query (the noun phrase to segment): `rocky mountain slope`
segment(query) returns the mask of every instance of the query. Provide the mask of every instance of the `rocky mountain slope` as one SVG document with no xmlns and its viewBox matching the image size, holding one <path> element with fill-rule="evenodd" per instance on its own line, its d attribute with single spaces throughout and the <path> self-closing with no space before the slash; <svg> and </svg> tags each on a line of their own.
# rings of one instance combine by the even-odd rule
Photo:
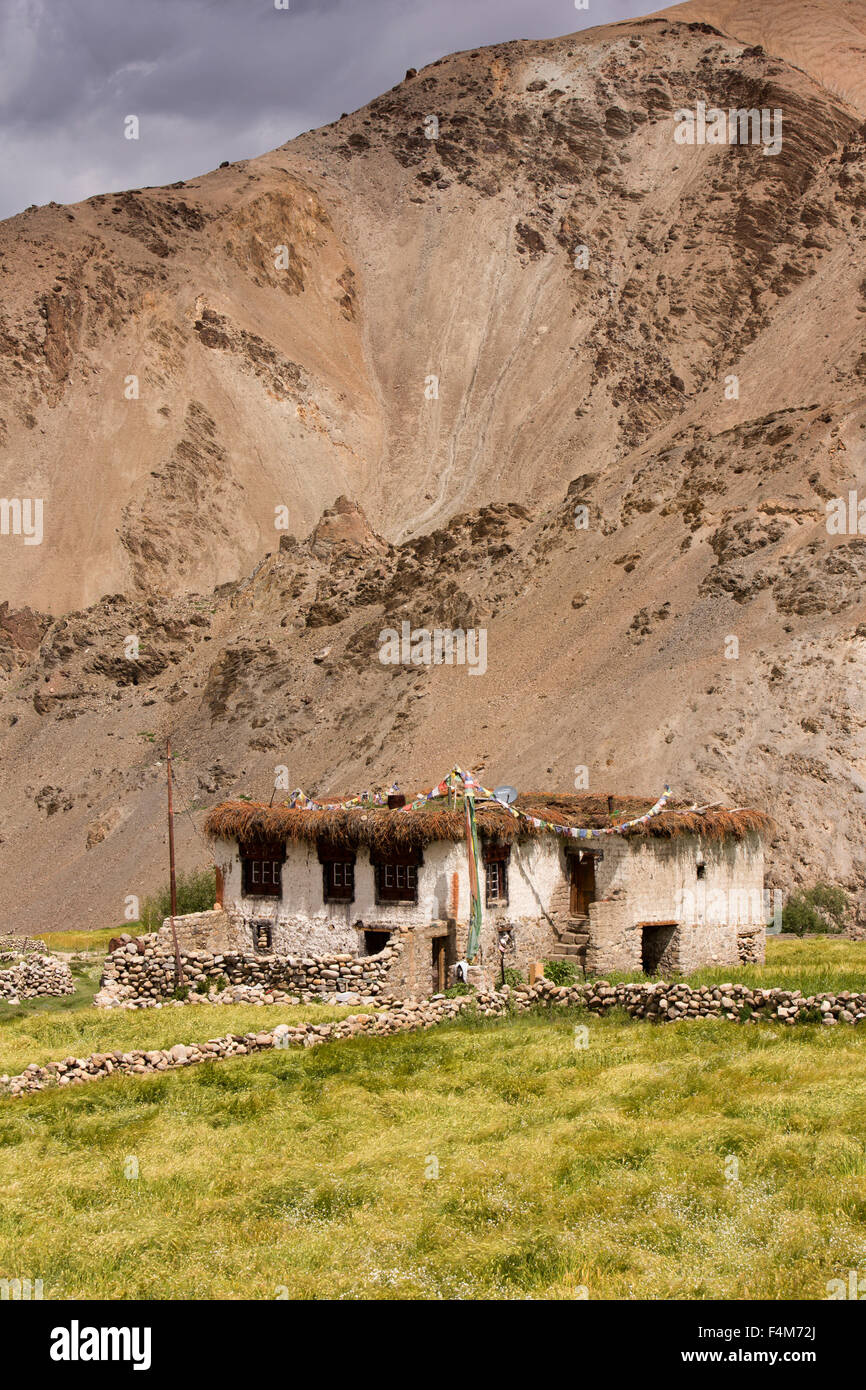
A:
<svg viewBox="0 0 866 1390">
<path fill-rule="evenodd" d="M 866 537 L 827 534 L 825 502 L 863 486 L 866 419 L 866 132 L 862 112 L 783 59 L 676 12 L 650 20 L 461 54 L 431 65 L 358 112 L 262 157 L 172 189 L 153 189 L 31 211 L 0 226 L 3 492 L 45 498 L 43 545 L 0 537 L 1 916 L 22 930 L 119 922 L 127 895 L 144 895 L 165 879 L 163 738 L 170 731 L 180 756 L 182 862 L 207 862 L 194 811 L 228 792 L 270 796 L 275 774 L 320 792 L 439 777 L 454 759 L 483 768 L 485 779 L 568 790 L 583 766 L 593 788 L 653 793 L 667 777 L 681 794 L 755 802 L 776 816 L 775 883 L 833 877 L 859 894 L 864 871 Z M 697 102 L 783 109 L 783 150 L 676 143 L 674 111 Z M 484 627 L 488 669 L 381 664 L 379 633 L 407 621 L 414 627 Z"/>
<path fill-rule="evenodd" d="M 808 73 L 829 91 L 849 103 L 866 117 L 866 8 L 859 0 L 744 0 L 688 0 L 660 13 L 665 16 L 685 22 L 704 21 L 753 45 L 758 44 Z"/>
</svg>

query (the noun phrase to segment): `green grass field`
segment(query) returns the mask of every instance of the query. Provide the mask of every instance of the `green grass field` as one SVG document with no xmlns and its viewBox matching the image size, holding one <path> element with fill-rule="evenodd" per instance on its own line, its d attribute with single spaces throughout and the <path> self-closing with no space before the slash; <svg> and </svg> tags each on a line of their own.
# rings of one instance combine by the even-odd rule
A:
<svg viewBox="0 0 866 1390">
<path fill-rule="evenodd" d="M 775 986 L 801 990 L 805 995 L 846 990 L 857 992 L 866 990 L 866 943 L 831 937 L 781 938 L 769 936 L 767 940 L 766 964 L 762 966 L 723 967 L 706 967 L 687 977 L 692 985 L 715 985 L 727 982 L 740 982 L 746 985 L 767 988 Z M 616 974 L 609 977 L 613 981 L 646 980 L 646 976 L 639 972 L 632 974 Z"/>
<path fill-rule="evenodd" d="M 424 1033 L 338 1043 L 212 1064 L 148 1079 L 113 1078 L 84 1087 L 0 1102 L 0 1277 L 42 1278 L 46 1297 L 307 1298 L 827 1298 L 826 1281 L 866 1267 L 866 1032 L 850 1028 L 739 1026 L 715 1019 L 658 1026 L 617 1017 L 539 1013 L 494 1021 L 464 1020 Z M 198 1006 L 185 1009 L 102 1014 L 91 1009 L 17 1014 L 0 1021 L 0 1071 L 97 1047 L 162 1045 L 299 1017 L 330 1018 L 346 1010 Z M 804 979 L 833 966 L 833 986 L 863 987 L 866 951 L 851 942 L 773 942 L 773 983 Z M 575 1047 L 574 1022 L 589 1025 L 589 1047 Z"/>
<path fill-rule="evenodd" d="M 43 933 L 39 939 L 43 940 L 51 951 L 65 952 L 98 951 L 107 952 L 110 939 L 121 936 L 124 931 L 134 936 L 137 924 L 127 924 L 123 927 L 109 928 L 90 931 L 80 931 Z"/>
</svg>

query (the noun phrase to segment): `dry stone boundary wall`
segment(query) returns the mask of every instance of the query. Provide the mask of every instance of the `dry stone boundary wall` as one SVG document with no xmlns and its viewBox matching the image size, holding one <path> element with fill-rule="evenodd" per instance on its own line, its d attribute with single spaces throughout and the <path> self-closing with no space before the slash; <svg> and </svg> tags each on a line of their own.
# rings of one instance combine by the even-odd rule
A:
<svg viewBox="0 0 866 1390">
<path fill-rule="evenodd" d="M 22 999 L 46 996 L 59 996 L 74 993 L 74 981 L 68 964 L 48 954 L 5 952 L 0 952 L 0 999 L 10 1002 L 16 1002 Z"/>
<path fill-rule="evenodd" d="M 360 1035 L 384 1036 L 431 1027 L 475 1009 L 483 1017 L 498 1017 L 539 1007 L 562 1008 L 603 1014 L 618 1007 L 633 1017 L 671 1022 L 688 1017 L 719 1018 L 753 1024 L 761 1020 L 790 1025 L 800 1022 L 820 1022 L 826 1025 L 857 1024 L 866 1020 L 866 994 L 841 993 L 805 996 L 798 990 L 757 989 L 731 984 L 694 988 L 684 984 L 642 983 L 612 986 L 603 980 L 575 986 L 556 986 L 543 979 L 532 987 L 472 994 L 452 999 L 439 995 L 422 1002 L 393 1002 L 386 1012 L 351 1015 L 337 1022 L 282 1024 L 262 1032 L 220 1037 L 198 1044 L 178 1044 L 166 1050 L 97 1053 L 81 1059 L 72 1057 L 42 1066 L 32 1063 L 19 1076 L 0 1076 L 0 1095 L 19 1096 L 50 1087 L 80 1084 L 117 1073 L 136 1075 L 153 1074 L 194 1064 L 278 1048 L 310 1046 Z"/>
<path fill-rule="evenodd" d="M 374 956 L 360 957 L 349 954 L 333 954 L 304 958 L 236 952 L 181 951 L 185 986 L 189 986 L 192 995 L 197 991 L 222 990 L 225 985 L 260 992 L 262 997 L 284 1002 L 278 996 L 294 995 L 302 999 L 334 998 L 343 994 L 373 998 L 382 995 L 389 972 L 403 950 L 403 943 L 398 940 Z M 101 1006 L 122 1005 L 143 1007 L 174 997 L 176 986 L 174 951 L 162 940 L 141 938 L 116 949 L 107 958 L 96 1003 Z"/>
</svg>

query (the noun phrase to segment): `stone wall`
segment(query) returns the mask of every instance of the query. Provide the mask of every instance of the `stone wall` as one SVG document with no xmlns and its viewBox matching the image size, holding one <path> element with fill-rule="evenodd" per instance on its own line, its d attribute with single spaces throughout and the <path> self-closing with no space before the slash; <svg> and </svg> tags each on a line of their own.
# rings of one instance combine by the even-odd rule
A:
<svg viewBox="0 0 866 1390">
<path fill-rule="evenodd" d="M 22 954 L 14 952 L 1 952 L 0 957 L 0 999 L 12 1002 L 43 996 L 59 996 L 74 993 L 74 984 L 69 965 L 48 954 L 29 952 Z"/>
<path fill-rule="evenodd" d="M 175 918 L 175 929 L 181 950 L 214 952 L 231 951 L 249 952 L 252 948 L 252 933 L 241 918 L 221 909 L 180 915 Z M 158 941 L 173 952 L 173 937 L 170 919 L 166 919 L 156 935 Z"/>
<path fill-rule="evenodd" d="M 659 1022 L 673 1022 L 685 1018 L 719 1018 L 742 1023 L 769 1021 L 790 1025 L 809 1022 L 830 1025 L 841 1023 L 852 1025 L 866 1022 L 866 993 L 839 992 L 805 996 L 801 991 L 778 988 L 761 989 L 741 984 L 724 983 L 717 986 L 690 986 L 684 983 L 630 983 L 613 986 L 603 979 L 586 984 L 556 988 L 543 979 L 536 990 L 525 991 L 527 997 L 539 998 L 544 1002 L 573 1005 L 602 1013 L 614 1008 L 623 1009 L 632 1017 Z"/>
<path fill-rule="evenodd" d="M 589 904 L 589 925 L 590 937 L 586 954 L 586 969 L 592 973 L 616 970 L 631 971 L 641 969 L 640 931 L 634 926 L 629 906 L 624 897 L 612 897 Z"/>
<path fill-rule="evenodd" d="M 0 933 L 0 954 L 11 952 L 17 954 L 34 951 L 44 954 L 49 954 L 49 948 L 44 940 L 37 938 L 31 938 L 25 935 L 21 936 L 10 933 Z"/>
<path fill-rule="evenodd" d="M 365 968 L 355 974 L 365 977 L 366 963 L 375 958 L 364 953 L 364 931 L 355 931 L 348 950 L 318 954 L 307 951 L 307 933 L 280 923 L 272 931 L 273 952 L 265 954 L 254 950 L 254 929 L 236 911 L 216 910 L 176 917 L 175 924 L 181 953 L 195 956 L 236 955 L 260 962 L 277 962 L 274 968 L 251 971 L 243 978 L 243 984 L 270 984 L 280 989 L 287 988 L 278 963 L 288 957 L 304 960 L 347 960 Z M 391 924 L 389 944 L 399 948 L 392 958 L 388 973 L 389 993 L 394 998 L 427 997 L 436 990 L 433 967 L 433 941 L 444 941 L 446 971 L 466 955 L 469 926 L 452 918 L 418 922 L 412 926 Z M 505 964 L 526 974 L 530 963 L 548 956 L 555 942 L 550 921 L 543 917 L 517 921 L 509 920 L 507 909 L 495 916 L 491 912 L 483 925 L 476 978 L 485 986 L 495 987 L 500 977 L 499 928 L 508 927 L 510 943 Z M 161 951 L 170 956 L 173 971 L 173 938 L 169 919 L 164 922 L 155 938 Z M 242 983 L 232 976 L 231 983 Z"/>
<path fill-rule="evenodd" d="M 588 972 L 641 971 L 645 930 L 650 948 L 654 942 L 663 949 L 651 973 L 691 973 L 703 965 L 730 965 L 763 962 L 765 954 L 765 907 L 763 895 L 763 850 L 758 835 L 707 843 L 691 835 L 664 840 L 636 837 L 623 841 L 611 836 L 604 846 L 604 859 L 597 867 L 597 900 L 589 908 L 590 941 L 585 955 Z"/>
<path fill-rule="evenodd" d="M 742 985 L 726 984 L 696 988 L 683 984 L 629 984 L 613 986 L 602 979 L 586 985 L 556 987 L 544 978 L 531 988 L 485 992 L 453 999 L 439 997 L 418 1003 L 394 1003 L 387 1012 L 358 1014 L 330 1023 L 279 1024 L 270 1029 L 155 1050 L 116 1051 L 68 1058 L 41 1066 L 33 1063 L 17 1076 L 0 1075 L 0 1092 L 16 1097 L 54 1086 L 78 1085 L 115 1074 L 144 1075 L 276 1048 L 308 1047 L 361 1035 L 383 1036 L 432 1027 L 470 1010 L 490 1019 L 535 1008 L 572 1009 L 578 1017 L 620 1008 L 633 1017 L 667 1024 L 690 1018 L 722 1018 L 732 1023 L 751 1024 L 767 1021 L 788 1026 L 798 1023 L 846 1024 L 850 1026 L 866 1022 L 866 994 L 839 993 L 804 996 L 799 990 L 755 989 Z"/>
<path fill-rule="evenodd" d="M 766 955 L 766 928 L 762 926 L 758 928 L 742 928 L 737 930 L 737 959 L 740 964 L 764 964 Z"/>
<path fill-rule="evenodd" d="M 225 951 L 181 949 L 184 983 L 193 990 L 218 981 L 249 987 L 265 987 L 270 991 L 299 997 L 302 1002 L 309 998 L 338 998 L 342 993 L 374 998 L 384 993 L 391 969 L 402 955 L 403 943 L 398 939 L 376 955 L 360 958 L 344 953 L 304 958 Z M 102 1003 L 130 1000 L 162 1000 L 172 998 L 176 989 L 174 952 L 169 928 L 167 938 L 161 933 L 129 942 L 108 955 L 101 982 Z"/>
<path fill-rule="evenodd" d="M 626 855 L 605 844 L 605 859 L 600 876 L 602 886 L 598 896 L 611 896 L 618 888 L 626 892 L 635 922 L 681 921 L 707 928 L 728 924 L 735 927 L 760 926 L 765 922 L 763 895 L 763 849 L 759 835 L 747 835 L 741 840 L 708 841 L 690 835 L 670 838 L 639 836 L 626 839 Z M 609 876 L 605 887 L 605 868 Z"/>
</svg>

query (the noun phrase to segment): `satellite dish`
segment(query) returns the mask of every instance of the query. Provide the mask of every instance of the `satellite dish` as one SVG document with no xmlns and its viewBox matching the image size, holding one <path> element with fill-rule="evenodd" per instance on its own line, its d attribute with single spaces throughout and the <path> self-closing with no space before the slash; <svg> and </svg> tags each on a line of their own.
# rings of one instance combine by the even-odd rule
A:
<svg viewBox="0 0 866 1390">
<path fill-rule="evenodd" d="M 494 788 L 494 798 L 498 801 L 505 805 L 510 805 L 514 803 L 518 796 L 518 790 L 512 786 L 504 785 Z"/>
</svg>

